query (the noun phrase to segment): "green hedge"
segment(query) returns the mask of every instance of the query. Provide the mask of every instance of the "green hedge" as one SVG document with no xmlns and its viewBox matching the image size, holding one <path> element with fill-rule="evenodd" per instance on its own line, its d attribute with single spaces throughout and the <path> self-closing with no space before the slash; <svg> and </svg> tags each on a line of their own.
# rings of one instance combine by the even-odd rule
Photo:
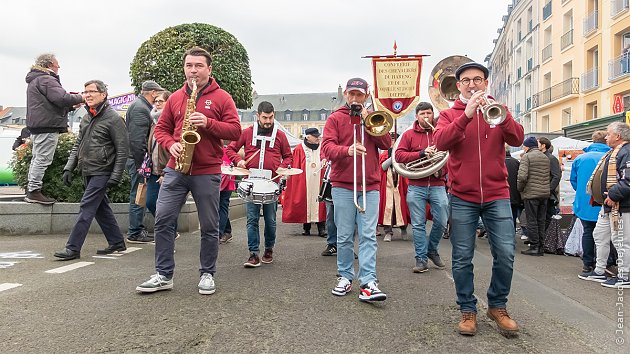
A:
<svg viewBox="0 0 630 354">
<path fill-rule="evenodd" d="M 83 179 L 76 168 L 73 172 L 73 182 L 69 188 L 62 181 L 63 170 L 76 139 L 75 135 L 71 133 L 66 133 L 59 136 L 59 140 L 52 163 L 47 169 L 43 179 L 43 185 L 42 192 L 46 195 L 55 199 L 60 202 L 65 202 L 76 203 L 80 201 L 84 191 Z M 17 184 L 26 190 L 28 182 L 28 173 L 30 164 L 32 157 L 32 144 L 30 143 L 21 147 L 15 152 L 10 164 Z M 120 203 L 127 203 L 129 200 L 130 178 L 124 171 L 122 180 L 120 184 L 108 190 L 107 194 L 111 202 Z"/>
</svg>

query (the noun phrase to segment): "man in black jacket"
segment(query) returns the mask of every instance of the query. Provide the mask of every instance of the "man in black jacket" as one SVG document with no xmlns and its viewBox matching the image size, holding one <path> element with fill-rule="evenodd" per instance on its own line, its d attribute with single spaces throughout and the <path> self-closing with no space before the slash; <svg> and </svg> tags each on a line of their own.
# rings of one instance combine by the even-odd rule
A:
<svg viewBox="0 0 630 354">
<path fill-rule="evenodd" d="M 37 59 L 25 79 L 28 85 L 27 92 L 27 104 L 26 125 L 31 133 L 32 149 L 32 158 L 28 175 L 28 182 L 25 200 L 27 202 L 47 205 L 55 203 L 55 200 L 42 194 L 43 178 L 47 168 L 52 163 L 58 140 L 59 134 L 67 131 L 67 114 L 74 106 L 84 101 L 80 94 L 70 94 L 61 86 L 58 71 L 60 67 L 57 58 L 52 54 L 42 54 Z"/>
<path fill-rule="evenodd" d="M 538 139 L 539 145 L 539 149 L 548 157 L 550 164 L 550 195 L 547 204 L 545 219 L 545 234 L 549 226 L 552 216 L 556 214 L 556 211 L 559 200 L 559 185 L 562 174 L 559 161 L 552 153 L 553 151 L 553 147 L 550 140 L 544 136 Z"/>
<path fill-rule="evenodd" d="M 144 156 L 147 151 L 147 142 L 153 121 L 151 115 L 152 106 L 156 98 L 165 90 L 153 80 L 143 82 L 140 94 L 136 99 L 129 107 L 126 113 L 126 125 L 129 137 L 129 157 L 126 163 L 126 168 L 131 179 L 131 183 L 129 205 L 129 226 L 127 236 L 127 241 L 131 243 L 148 243 L 153 242 L 154 238 L 149 236 L 143 223 L 146 208 L 135 203 L 138 185 L 144 178 L 137 172 L 141 166 Z"/>
<path fill-rule="evenodd" d="M 107 187 L 118 184 L 121 180 L 123 174 L 128 153 L 128 137 L 123 120 L 113 108 L 107 103 L 107 87 L 101 80 L 91 80 L 86 83 L 84 94 L 88 112 L 81 121 L 79 134 L 64 168 L 63 180 L 65 184 L 69 186 L 72 180 L 72 172 L 78 165 L 80 172 L 84 179 L 85 191 L 80 203 L 80 208 L 76 223 L 63 250 L 57 252 L 53 255 L 63 260 L 68 260 L 80 258 L 80 252 L 92 222 L 95 217 L 109 244 L 107 248 L 98 250 L 96 254 L 109 254 L 114 252 L 126 250 L 124 239 L 110 206 L 106 195 Z"/>
<path fill-rule="evenodd" d="M 517 187 L 517 181 L 518 171 L 520 166 L 520 162 L 518 160 L 511 156 L 510 152 L 509 145 L 506 144 L 506 155 L 505 162 L 508 174 L 508 181 L 510 192 L 510 202 L 512 213 L 513 220 L 515 229 L 516 229 L 516 221 L 520 215 L 524 207 L 522 199 Z"/>
</svg>

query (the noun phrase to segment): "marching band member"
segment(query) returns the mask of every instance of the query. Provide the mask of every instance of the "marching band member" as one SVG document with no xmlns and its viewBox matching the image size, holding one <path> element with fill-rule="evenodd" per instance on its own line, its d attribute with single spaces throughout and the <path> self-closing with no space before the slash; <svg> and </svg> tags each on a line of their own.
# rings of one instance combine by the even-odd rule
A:
<svg viewBox="0 0 630 354">
<path fill-rule="evenodd" d="M 155 225 L 156 274 L 135 289 L 141 292 L 154 292 L 173 288 L 174 258 L 174 242 L 176 235 L 173 227 L 190 191 L 197 207 L 201 231 L 200 270 L 201 277 L 198 287 L 199 294 L 208 295 L 214 293 L 216 288 L 213 276 L 216 270 L 219 242 L 219 202 L 221 173 L 222 139 L 237 140 L 241 134 L 240 120 L 232 97 L 225 91 L 221 89 L 215 79 L 211 77 L 212 69 L 212 57 L 205 49 L 194 47 L 184 53 L 183 62 L 186 81 L 182 88 L 170 96 L 155 127 L 155 137 L 159 145 L 169 150 L 172 157 L 164 171 L 164 176 L 157 202 Z M 181 141 L 185 119 L 194 126 L 201 139 L 189 152 L 190 146 L 186 147 L 186 154 L 194 152 L 189 173 L 185 174 L 176 169 L 176 162 L 184 151 Z M 197 88 L 197 99 L 192 102 L 193 86 L 195 80 Z M 195 101 L 194 112 L 189 112 L 188 105 Z"/>
<path fill-rule="evenodd" d="M 379 289 L 376 274 L 376 252 L 377 248 L 376 231 L 378 212 L 380 172 L 378 149 L 388 149 L 392 143 L 389 134 L 378 137 L 366 134 L 365 141 L 354 141 L 353 132 L 356 128 L 357 136 L 361 135 L 360 129 L 365 129 L 363 125 L 352 123 L 359 115 L 364 119 L 368 113 L 364 104 L 368 96 L 368 84 L 364 79 L 354 78 L 348 81 L 344 93 L 346 104 L 330 115 L 326 122 L 322 148 L 324 154 L 332 163 L 331 175 L 332 193 L 337 231 L 337 284 L 332 291 L 333 295 L 344 296 L 351 291 L 351 285 L 355 275 L 353 251 L 355 228 L 355 223 L 358 228 L 359 250 L 359 269 L 358 278 L 360 286 L 359 300 L 368 302 L 385 300 L 387 295 Z M 357 188 L 366 190 L 366 200 L 359 194 L 359 203 L 366 206 L 365 213 L 359 213 L 355 206 L 353 181 L 362 179 L 361 168 L 357 168 L 357 176 L 354 176 L 353 157 L 356 151 L 358 165 L 364 158 L 366 174 L 365 178 L 366 184 Z"/>
<path fill-rule="evenodd" d="M 263 169 L 272 171 L 273 176 L 279 167 L 285 168 L 292 164 L 292 155 L 287 136 L 274 123 L 274 107 L 270 102 L 264 101 L 259 104 L 256 115 L 257 119 L 256 125 L 244 129 L 239 139 L 229 144 L 226 152 L 231 161 L 239 168 L 258 168 L 261 156 L 261 144 L 265 144 L 263 163 Z M 261 263 L 269 264 L 273 262 L 273 249 L 276 238 L 276 222 L 277 202 L 262 205 L 247 201 L 247 225 L 248 247 L 250 254 L 248 259 L 243 266 L 247 268 L 259 267 Z M 264 234 L 265 242 L 265 248 L 262 258 L 259 257 L 260 238 L 259 229 L 260 208 L 262 207 L 265 224 Z M 244 146 L 245 159 L 241 158 L 238 152 Z M 256 135 L 253 134 L 256 127 Z M 252 144 L 255 138 L 256 143 Z"/>
<path fill-rule="evenodd" d="M 392 241 L 393 231 L 393 227 L 401 227 L 401 235 L 406 235 L 406 229 L 410 219 L 409 210 L 407 206 L 406 196 L 408 187 L 408 183 L 407 179 L 399 175 L 392 166 L 391 161 L 392 147 L 380 154 L 381 173 L 379 215 L 378 224 L 383 226 L 385 234 L 383 241 L 388 242 Z M 393 146 L 397 137 L 396 133 L 390 133 L 391 139 L 391 145 Z"/>
<path fill-rule="evenodd" d="M 283 206 L 282 217 L 282 223 L 302 223 L 304 231 L 302 235 L 310 235 L 311 223 L 316 223 L 319 237 L 326 237 L 326 208 L 324 203 L 318 201 L 318 195 L 324 171 L 320 157 L 320 134 L 318 128 L 309 128 L 305 130 L 305 137 L 303 143 L 296 146 L 293 151 L 293 159 L 294 167 L 304 170 L 304 173 L 288 178 Z"/>
<path fill-rule="evenodd" d="M 470 62 L 459 66 L 455 74 L 460 95 L 452 108 L 441 111 L 434 138 L 438 150 L 451 152 L 447 164 L 451 196 L 451 216 L 452 270 L 457 296 L 457 303 L 462 314 L 458 327 L 459 333 L 465 335 L 475 335 L 477 328 L 477 300 L 474 295 L 473 268 L 472 260 L 474 255 L 476 229 L 480 215 L 487 230 L 493 260 L 492 275 L 488 293 L 488 317 L 496 322 L 501 333 L 507 336 L 515 335 L 519 328 L 516 322 L 507 314 L 506 305 L 511 286 L 515 246 L 515 231 L 512 222 L 504 145 L 519 146 L 525 137 L 523 128 L 504 107 L 504 120 L 495 125 L 487 124 L 481 109 L 493 101 L 485 94 L 488 84 L 488 68 L 478 63 Z"/>
<path fill-rule="evenodd" d="M 428 258 L 432 261 L 436 267 L 441 269 L 446 267 L 438 254 L 439 242 L 446 227 L 448 215 L 447 211 L 448 203 L 445 186 L 445 167 L 435 173 L 438 174 L 416 179 L 409 179 L 409 186 L 407 194 L 407 202 L 410 211 L 415 251 L 415 265 L 412 269 L 414 273 L 422 273 L 428 271 Z M 416 108 L 416 118 L 411 129 L 404 132 L 401 137 L 395 153 L 396 161 L 400 163 L 408 163 L 431 155 L 436 152 L 433 132 L 434 120 L 433 106 L 427 102 L 420 102 Z M 426 232 L 426 207 L 429 203 L 433 222 L 427 245 Z"/>
</svg>

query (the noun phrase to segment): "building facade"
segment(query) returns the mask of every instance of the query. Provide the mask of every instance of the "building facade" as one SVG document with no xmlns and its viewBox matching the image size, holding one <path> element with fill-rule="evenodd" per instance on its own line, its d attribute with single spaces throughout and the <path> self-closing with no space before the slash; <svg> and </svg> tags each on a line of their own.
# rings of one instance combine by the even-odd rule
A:
<svg viewBox="0 0 630 354">
<path fill-rule="evenodd" d="M 630 109 L 630 20 L 628 0 L 513 0 L 504 19 L 503 27 L 499 29 L 493 52 L 486 58 L 491 72 L 490 92 L 495 94 L 499 102 L 505 102 L 524 127 L 526 132 L 561 132 L 565 127 L 602 117 L 611 116 Z"/>
</svg>

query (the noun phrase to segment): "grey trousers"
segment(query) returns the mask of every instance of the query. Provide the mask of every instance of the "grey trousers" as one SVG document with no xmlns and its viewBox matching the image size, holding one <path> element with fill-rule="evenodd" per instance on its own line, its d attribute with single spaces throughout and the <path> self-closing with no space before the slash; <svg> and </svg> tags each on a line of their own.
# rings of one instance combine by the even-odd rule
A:
<svg viewBox="0 0 630 354">
<path fill-rule="evenodd" d="M 157 200 L 155 223 L 155 260 L 157 273 L 169 278 L 173 276 L 175 266 L 174 257 L 174 246 L 175 232 L 172 226 L 177 220 L 180 211 L 186 200 L 188 193 L 191 192 L 197 208 L 201 232 L 200 259 L 200 273 L 215 274 L 219 242 L 219 218 L 220 174 L 210 175 L 198 175 L 194 176 L 182 174 L 170 168 L 166 168 L 164 177 Z"/>
<path fill-rule="evenodd" d="M 32 154 L 33 156 L 30 165 L 28 176 L 27 192 L 30 192 L 41 189 L 43 185 L 42 181 L 47 167 L 52 163 L 57 144 L 58 143 L 59 133 L 43 133 L 39 134 L 32 134 L 30 138 L 32 142 Z"/>
<path fill-rule="evenodd" d="M 613 230 L 610 218 L 610 213 L 605 213 L 602 206 L 593 234 L 595 243 L 596 253 L 596 266 L 595 271 L 600 274 L 605 270 L 610 251 L 610 240 L 618 251 L 618 276 L 627 280 L 630 269 L 630 213 L 620 213 L 619 230 Z"/>
</svg>

